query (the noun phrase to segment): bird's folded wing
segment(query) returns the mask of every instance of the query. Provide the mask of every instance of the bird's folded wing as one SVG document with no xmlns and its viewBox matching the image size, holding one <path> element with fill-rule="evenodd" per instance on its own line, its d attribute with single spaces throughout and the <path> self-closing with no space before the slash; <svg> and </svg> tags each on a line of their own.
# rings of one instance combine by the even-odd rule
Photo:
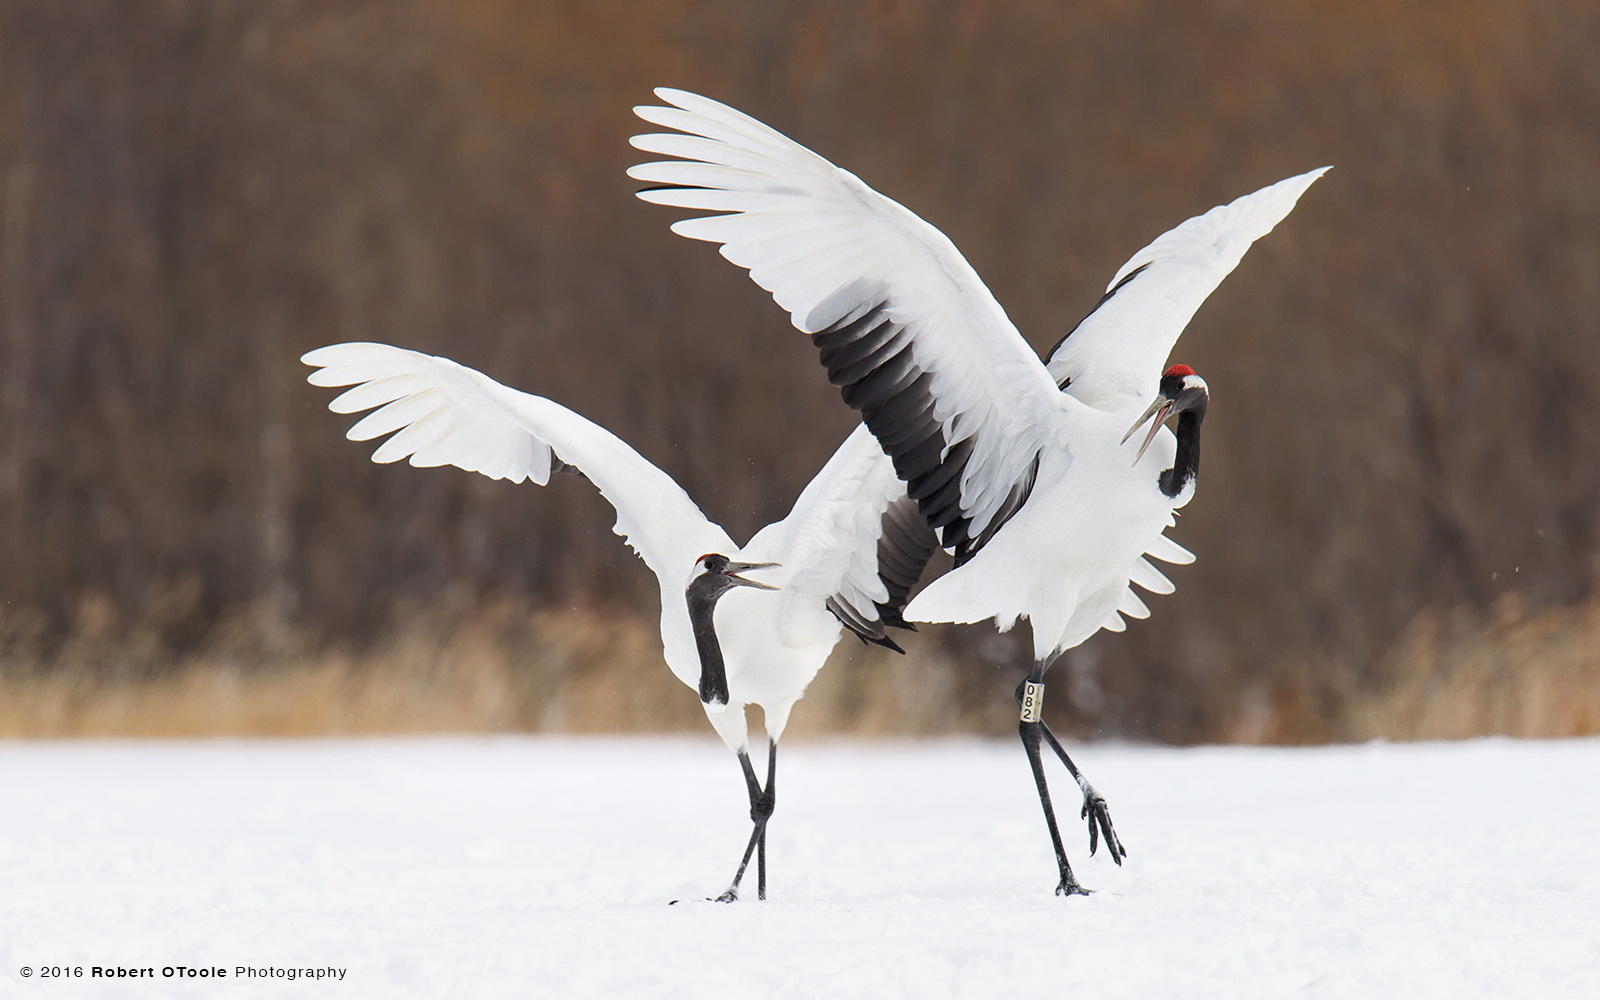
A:
<svg viewBox="0 0 1600 1000">
<path fill-rule="evenodd" d="M 655 93 L 674 107 L 636 107 L 641 119 L 677 132 L 635 136 L 631 141 L 640 150 L 680 159 L 637 164 L 628 175 L 651 185 L 638 193 L 646 202 L 725 214 L 681 220 L 671 227 L 682 236 L 720 243 L 722 256 L 741 266 L 789 312 L 795 327 L 812 336 L 830 377 L 882 444 L 929 523 L 942 531 L 943 544 L 965 560 L 1026 500 L 1043 446 L 1064 403 L 1045 368 L 965 259 L 942 233 L 855 177 L 750 117 L 702 96 L 662 88 Z"/>
<path fill-rule="evenodd" d="M 1170 594 L 1176 590 L 1174 584 L 1150 563 L 1149 558 L 1155 558 L 1170 563 L 1187 565 L 1196 559 L 1188 550 L 1162 534 L 1157 536 L 1144 555 L 1135 560 L 1129 574 L 1129 584 L 1116 609 L 1101 626 L 1112 632 L 1122 632 L 1126 627 L 1122 615 L 1140 619 L 1148 618 L 1151 612 L 1133 588 L 1135 584 L 1148 592 L 1161 595 Z"/>
<path fill-rule="evenodd" d="M 1176 341 L 1198 308 L 1240 261 L 1253 242 L 1271 231 L 1293 208 L 1306 189 L 1329 168 L 1325 167 L 1285 179 L 1189 219 L 1136 252 L 1119 270 L 1095 308 L 1048 354 L 1047 368 L 1056 384 L 1068 384 L 1068 392 L 1091 405 L 1105 408 L 1127 399 L 1146 401 L 1155 395 L 1160 375 Z"/>
<path fill-rule="evenodd" d="M 663 581 L 688 577 L 696 557 L 710 551 L 735 551 L 725 531 L 708 521 L 685 492 L 668 476 L 607 430 L 552 401 L 512 389 L 452 361 L 382 344 L 348 342 L 305 353 L 301 361 L 318 368 L 307 380 L 318 386 L 354 386 L 328 404 L 335 413 L 371 411 L 347 432 L 348 439 L 362 441 L 392 434 L 371 456 L 376 463 L 392 462 L 408 456 L 413 467 L 452 465 L 493 478 L 546 485 L 552 471 L 564 463 L 578 468 L 617 509 L 616 533 L 623 536 Z"/>
</svg>

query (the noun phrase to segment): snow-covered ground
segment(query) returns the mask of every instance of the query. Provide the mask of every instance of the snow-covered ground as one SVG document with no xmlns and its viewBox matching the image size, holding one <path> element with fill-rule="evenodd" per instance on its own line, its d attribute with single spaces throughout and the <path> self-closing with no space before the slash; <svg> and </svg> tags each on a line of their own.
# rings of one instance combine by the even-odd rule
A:
<svg viewBox="0 0 1600 1000">
<path fill-rule="evenodd" d="M 780 756 L 778 809 L 770 831 L 770 902 L 666 904 L 721 891 L 748 834 L 745 795 L 734 758 L 710 740 L 457 738 L 310 742 L 43 743 L 0 746 L 0 996 L 37 997 L 253 996 L 490 997 L 554 996 L 937 997 L 1592 997 L 1600 992 L 1600 741 L 1382 745 L 1298 750 L 1081 746 L 1073 754 L 1107 798 L 1130 855 L 1125 869 L 1088 857 L 1071 781 L 1053 767 L 1073 864 L 1095 896 L 1058 900 L 1048 844 L 1021 749 L 1012 742 L 786 743 Z M 343 982 L 237 979 L 238 967 L 345 969 Z M 224 967 L 226 980 L 162 978 L 165 966 Z M 153 979 L 90 980 L 92 966 L 152 969 Z M 83 968 L 84 979 L 41 978 L 50 967 Z"/>
</svg>

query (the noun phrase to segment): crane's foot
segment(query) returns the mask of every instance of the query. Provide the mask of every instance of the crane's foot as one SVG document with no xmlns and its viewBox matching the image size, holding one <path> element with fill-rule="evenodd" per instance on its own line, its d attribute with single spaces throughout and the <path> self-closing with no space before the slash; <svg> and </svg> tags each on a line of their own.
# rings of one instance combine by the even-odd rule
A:
<svg viewBox="0 0 1600 1000">
<path fill-rule="evenodd" d="M 703 901 L 710 902 L 731 903 L 739 901 L 738 889 L 732 886 L 728 890 L 716 897 L 706 897 Z M 675 899 L 669 901 L 668 905 L 677 905 L 683 901 Z"/>
<path fill-rule="evenodd" d="M 1089 854 L 1094 855 L 1102 838 L 1113 861 L 1120 867 L 1127 852 L 1116 835 L 1110 816 L 1107 802 L 1087 782 L 1083 782 L 1085 796 L 1079 818 L 1087 820 L 1089 832 Z"/>
<path fill-rule="evenodd" d="M 1078 895 L 1087 896 L 1092 894 L 1092 890 L 1083 887 L 1069 874 L 1065 875 L 1054 891 L 1059 896 L 1069 896 Z"/>
</svg>

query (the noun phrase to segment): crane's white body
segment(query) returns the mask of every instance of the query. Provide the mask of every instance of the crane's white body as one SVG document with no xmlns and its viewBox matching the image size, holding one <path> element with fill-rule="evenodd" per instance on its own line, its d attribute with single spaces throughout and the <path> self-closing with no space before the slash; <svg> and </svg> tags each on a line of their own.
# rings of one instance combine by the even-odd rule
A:
<svg viewBox="0 0 1600 1000">
<path fill-rule="evenodd" d="M 1148 552 L 1174 562 L 1187 562 L 1193 557 L 1161 534 L 1173 521 L 1173 507 L 1153 485 L 1159 473 L 1173 465 L 1174 444 L 1171 432 L 1163 429 L 1136 464 L 1133 459 L 1139 440 L 1115 445 L 1144 406 L 1114 411 L 1083 410 L 1077 414 L 1077 426 L 1099 431 L 1079 437 L 1075 449 L 1045 451 L 1031 498 L 969 562 L 930 583 L 905 609 L 909 621 L 971 623 L 991 619 L 1002 632 L 1028 617 L 1039 656 L 1077 645 L 1102 628 L 1124 629 L 1123 617 L 1148 618 L 1149 610 L 1128 585 L 1129 579 L 1156 593 L 1170 593 L 1173 585 L 1143 557 Z M 1123 497 L 1125 502 L 1109 506 L 1100 497 Z"/>
<path fill-rule="evenodd" d="M 737 561 L 781 564 L 753 572 L 751 578 L 781 589 L 734 588 L 715 607 L 714 623 L 724 658 L 730 699 L 727 705 L 705 704 L 708 718 L 731 750 L 745 751 L 748 739 L 744 705 L 761 705 L 768 738 L 777 741 L 794 706 L 841 636 L 840 620 L 824 604 L 831 596 L 872 620 L 888 594 L 878 574 L 877 549 L 884 511 L 905 492 L 888 460 L 864 426 L 858 427 L 800 495 L 786 519 L 767 526 L 741 548 L 708 519 L 675 481 L 610 432 L 549 399 L 520 392 L 449 360 L 381 344 L 350 343 L 310 351 L 301 360 L 319 368 L 308 380 L 322 386 L 356 385 L 329 405 L 335 412 L 350 413 L 380 407 L 349 429 L 350 440 L 367 440 L 394 432 L 373 454 L 374 462 L 391 462 L 409 456 L 412 466 L 452 465 L 497 479 L 547 484 L 556 458 L 578 468 L 617 509 L 616 528 L 657 576 L 660 590 L 663 655 L 671 671 L 690 688 L 698 688 L 701 668 L 684 594 L 698 557 L 715 551 Z"/>
<path fill-rule="evenodd" d="M 628 174 L 655 185 L 638 193 L 647 202 L 724 214 L 680 220 L 671 227 L 682 236 L 720 243 L 722 256 L 745 268 L 807 334 L 849 334 L 861 324 L 859 360 L 851 377 L 905 417 L 878 435 L 898 463 L 924 463 L 917 476 L 959 475 L 959 512 L 967 538 L 979 539 L 967 562 L 929 585 L 905 609 L 908 621 L 976 622 L 992 618 L 1003 631 L 1025 616 L 1031 620 L 1036 658 L 1045 661 L 1103 628 L 1122 629 L 1123 617 L 1150 614 L 1128 583 L 1162 594 L 1174 588 L 1144 557 L 1187 563 L 1194 557 L 1162 534 L 1192 494 L 1192 484 L 1169 499 L 1157 487 L 1158 474 L 1173 465 L 1175 438 L 1166 428 L 1135 463 L 1139 442 L 1121 439 L 1154 397 L 1167 355 L 1192 314 L 1253 243 L 1286 215 L 1324 167 L 1275 184 L 1189 220 L 1137 252 L 1113 279 L 1106 297 L 1044 363 L 1025 342 L 969 264 L 942 233 L 849 173 L 750 117 L 702 96 L 663 88 L 655 92 L 674 107 L 636 107 L 639 117 L 674 131 L 633 137 L 637 149 L 678 158 L 636 165 Z"/>
<path fill-rule="evenodd" d="M 713 548 L 740 562 L 776 562 L 780 566 L 750 572 L 751 578 L 779 588 L 777 593 L 738 587 L 721 596 L 714 613 L 715 628 L 725 659 L 730 696 L 727 709 L 706 705 L 707 716 L 729 747 L 738 750 L 747 740 L 743 704 L 762 706 L 766 734 L 775 741 L 785 728 L 791 710 L 843 634 L 839 619 L 825 607 L 826 597 L 844 590 L 853 592 L 852 606 L 870 613 L 873 601 L 888 598 L 877 573 L 876 549 L 883 510 L 905 493 L 888 460 L 865 427 L 860 424 L 807 487 L 786 518 L 762 528 L 746 545 L 729 550 Z M 691 687 L 698 686 L 700 671 L 683 596 L 687 575 L 672 588 L 662 584 L 662 632 L 665 657 L 674 674 Z"/>
</svg>

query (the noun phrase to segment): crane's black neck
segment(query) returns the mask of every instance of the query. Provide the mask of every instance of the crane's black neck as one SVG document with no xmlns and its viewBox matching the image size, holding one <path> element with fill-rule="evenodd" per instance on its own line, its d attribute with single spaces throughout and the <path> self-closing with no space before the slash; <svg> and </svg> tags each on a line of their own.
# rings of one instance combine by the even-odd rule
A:
<svg viewBox="0 0 1600 1000">
<path fill-rule="evenodd" d="M 713 577 L 703 576 L 690 583 L 686 591 L 686 595 L 689 617 L 701 664 L 699 695 L 703 704 L 728 704 L 729 695 L 724 658 L 715 632 L 713 616 L 716 603 L 726 588 L 718 588 Z"/>
<path fill-rule="evenodd" d="M 1158 484 L 1163 494 L 1170 499 L 1175 499 L 1187 488 L 1191 486 L 1197 477 L 1200 457 L 1200 431 L 1206 408 L 1206 400 L 1202 395 L 1196 403 L 1189 406 L 1180 413 L 1176 423 L 1176 446 L 1174 466 L 1159 475 Z"/>
</svg>

